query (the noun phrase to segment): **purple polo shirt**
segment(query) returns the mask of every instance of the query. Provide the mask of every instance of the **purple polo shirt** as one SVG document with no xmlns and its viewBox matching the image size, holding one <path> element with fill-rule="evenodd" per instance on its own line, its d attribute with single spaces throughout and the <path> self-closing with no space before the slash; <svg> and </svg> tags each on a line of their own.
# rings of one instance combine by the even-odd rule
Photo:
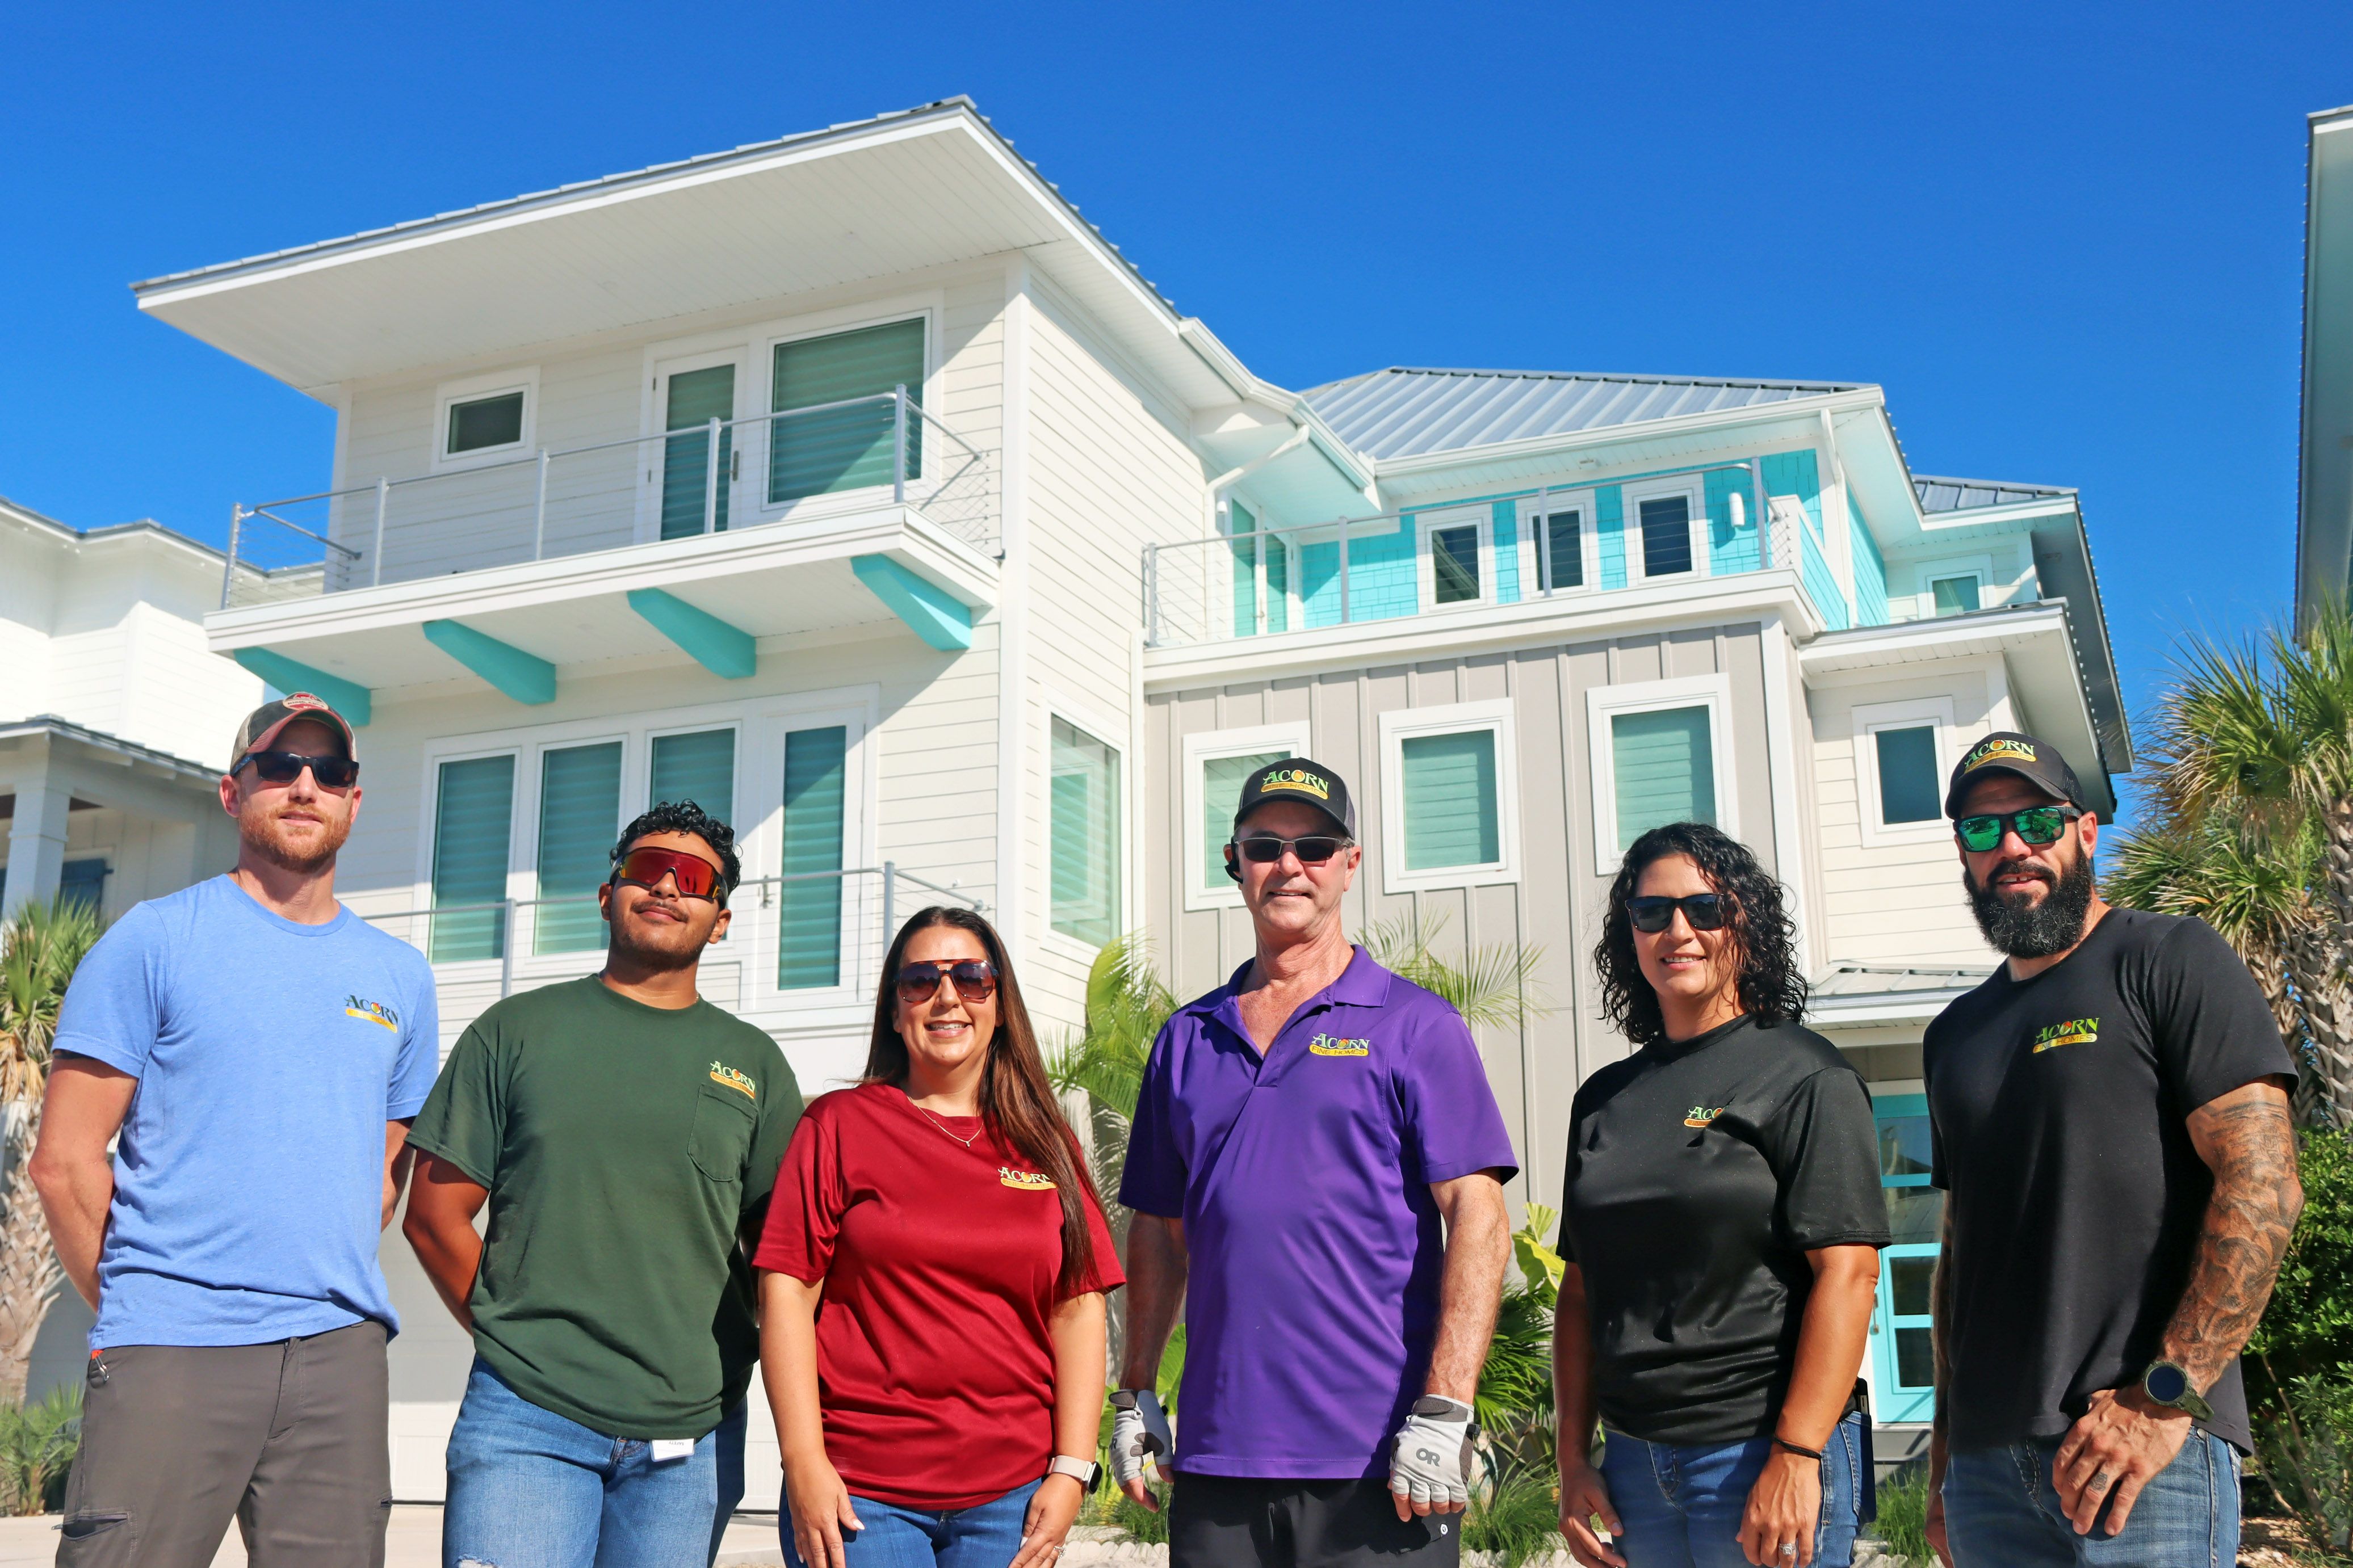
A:
<svg viewBox="0 0 2353 1568">
<path fill-rule="evenodd" d="M 1131 1209 L 1184 1220 L 1188 1260 L 1186 1370 L 1178 1401 L 1176 1470 L 1239 1477 L 1339 1479 L 1386 1474 L 1388 1441 L 1422 1389 L 1437 1326 L 1442 1254 L 1441 1221 L 1429 1185 L 1491 1168 L 1515 1174 L 1516 1158 L 1467 1025 L 1445 1000 L 1381 968 L 1360 947 L 1342 976 L 1293 1014 L 1261 1058 L 1249 1042 L 1235 1000 L 1248 963 L 1223 986 L 1176 1013 L 1162 1032 L 1146 1066 L 1119 1195 Z"/>
</svg>

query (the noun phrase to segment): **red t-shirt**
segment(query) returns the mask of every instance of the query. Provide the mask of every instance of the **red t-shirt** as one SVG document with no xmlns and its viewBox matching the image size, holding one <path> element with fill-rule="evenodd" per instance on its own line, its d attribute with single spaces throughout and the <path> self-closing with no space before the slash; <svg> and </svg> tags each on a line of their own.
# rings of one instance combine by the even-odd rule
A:
<svg viewBox="0 0 2353 1568">
<path fill-rule="evenodd" d="M 820 1096 L 803 1113 L 777 1176 L 754 1264 L 824 1287 L 815 1325 L 826 1451 L 851 1493 L 912 1508 L 976 1507 L 1041 1477 L 1053 1456 L 1053 1354 L 1048 1330 L 1062 1258 L 1060 1196 L 1045 1177 L 974 1118 L 932 1118 L 892 1085 L 869 1084 Z M 1094 1264 L 1080 1292 L 1116 1289 L 1124 1279 L 1098 1204 L 1088 1200 Z"/>
</svg>

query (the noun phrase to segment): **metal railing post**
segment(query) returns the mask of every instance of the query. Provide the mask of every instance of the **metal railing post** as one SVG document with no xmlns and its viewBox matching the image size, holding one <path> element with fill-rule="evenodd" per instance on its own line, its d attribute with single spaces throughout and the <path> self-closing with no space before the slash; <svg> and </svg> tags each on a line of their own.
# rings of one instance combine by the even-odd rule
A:
<svg viewBox="0 0 2353 1568">
<path fill-rule="evenodd" d="M 897 384 L 894 395 L 894 504 L 903 505 L 905 500 L 905 485 L 907 475 L 907 395 L 905 384 Z"/>
<path fill-rule="evenodd" d="M 543 542 L 550 462 L 550 455 L 544 447 L 538 451 L 534 514 L 533 547 L 532 559 L 536 563 L 543 556 Z"/>
<path fill-rule="evenodd" d="M 1771 545 L 1770 512 L 1767 503 L 1761 474 L 1761 459 L 1753 457 L 1747 464 L 1750 475 L 1753 514 L 1759 532 L 1760 563 L 1762 568 L 1769 569 L 1775 564 Z"/>
<path fill-rule="evenodd" d="M 719 451 L 723 421 L 717 416 L 709 420 L 706 458 L 706 479 L 702 533 L 707 534 L 715 533 L 720 459 Z"/>
<path fill-rule="evenodd" d="M 225 563 L 219 608 L 225 609 L 229 607 L 245 510 L 240 503 L 233 503 L 231 527 Z"/>
<path fill-rule="evenodd" d="M 1340 624 L 1347 624 L 1351 618 L 1349 572 L 1349 521 L 1344 517 L 1338 520 L 1338 573 L 1340 591 Z"/>
<path fill-rule="evenodd" d="M 390 480 L 381 475 L 377 482 L 374 534 L 370 555 L 371 566 L 371 586 L 380 584 L 382 560 L 388 504 Z"/>
<path fill-rule="evenodd" d="M 1534 554 L 1539 576 L 1538 592 L 1549 595 L 1553 590 L 1556 576 L 1550 560 L 1549 497 L 1550 486 L 1540 487 L 1537 510 L 1531 523 L 1535 534 Z"/>
<path fill-rule="evenodd" d="M 894 935 L 895 915 L 895 861 L 886 859 L 882 866 L 882 932 L 885 954 Z"/>
<path fill-rule="evenodd" d="M 1145 585 L 1146 607 L 1147 647 L 1160 647 L 1158 562 L 1159 545 L 1155 542 L 1146 543 L 1145 561 Z"/>
<path fill-rule="evenodd" d="M 501 997 L 504 998 L 512 994 L 514 960 L 514 915 L 516 901 L 511 897 L 502 900 L 500 913 L 501 926 Z"/>
</svg>

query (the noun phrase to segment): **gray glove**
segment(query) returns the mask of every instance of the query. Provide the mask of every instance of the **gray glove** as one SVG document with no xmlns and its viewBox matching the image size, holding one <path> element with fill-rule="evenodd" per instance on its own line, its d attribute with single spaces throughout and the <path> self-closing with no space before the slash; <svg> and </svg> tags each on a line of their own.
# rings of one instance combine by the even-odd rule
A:
<svg viewBox="0 0 2353 1568">
<path fill-rule="evenodd" d="M 1165 1479 L 1167 1461 L 1173 1455 L 1173 1435 L 1154 1390 L 1117 1390 L 1109 1396 L 1114 1414 L 1110 1452 L 1113 1479 L 1121 1483 L 1146 1478 L 1145 1460 L 1152 1458 Z"/>
<path fill-rule="evenodd" d="M 1470 1406 L 1442 1396 L 1425 1395 L 1416 1401 L 1396 1438 L 1389 1480 L 1390 1492 L 1421 1508 L 1464 1507 L 1470 1499 L 1466 1480 L 1477 1430 Z"/>
</svg>

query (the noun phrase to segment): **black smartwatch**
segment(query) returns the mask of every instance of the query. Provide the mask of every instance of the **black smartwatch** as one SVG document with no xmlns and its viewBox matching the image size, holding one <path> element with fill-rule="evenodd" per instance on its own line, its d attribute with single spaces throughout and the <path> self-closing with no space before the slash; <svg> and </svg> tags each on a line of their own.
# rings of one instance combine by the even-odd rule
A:
<svg viewBox="0 0 2353 1568">
<path fill-rule="evenodd" d="M 2141 1391 L 2153 1404 L 2183 1411 L 2200 1422 L 2210 1421 L 2213 1415 L 2211 1405 L 2195 1388 L 2185 1368 L 2170 1361 L 2160 1359 L 2149 1364 L 2141 1380 Z"/>
</svg>

